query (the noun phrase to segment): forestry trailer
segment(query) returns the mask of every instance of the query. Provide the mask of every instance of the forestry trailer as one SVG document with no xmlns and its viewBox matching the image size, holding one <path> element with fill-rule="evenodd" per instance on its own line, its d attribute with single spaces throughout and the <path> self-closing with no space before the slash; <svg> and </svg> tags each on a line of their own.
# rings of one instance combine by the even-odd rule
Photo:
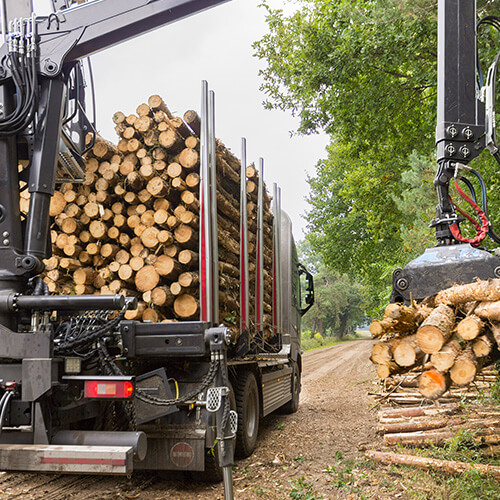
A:
<svg viewBox="0 0 500 500">
<path fill-rule="evenodd" d="M 289 219 L 280 207 L 281 192 L 275 186 L 271 216 L 264 214 L 265 197 L 261 167 L 253 233 L 247 225 L 246 157 L 242 147 L 239 200 L 239 235 L 239 266 L 229 268 L 239 285 L 232 300 L 238 304 L 239 325 L 220 317 L 219 286 L 225 272 L 220 263 L 217 227 L 219 190 L 212 93 L 203 85 L 200 131 L 199 210 L 196 223 L 199 228 L 196 315 L 186 321 L 152 322 L 123 319 L 126 312 L 137 307 L 136 298 L 119 295 L 50 295 L 42 278 L 44 260 L 51 256 L 50 203 L 57 184 L 63 181 L 75 184 L 86 176 L 83 156 L 91 147 L 85 141 L 95 130 L 85 113 L 84 87 L 81 60 L 91 54 L 223 2 L 220 0 L 100 0 L 75 4 L 69 0 L 53 0 L 53 13 L 46 17 L 34 16 L 30 0 L 1 0 L 3 44 L 0 48 L 0 393 L 0 469 L 68 473 L 129 474 L 136 469 L 200 471 L 224 481 L 226 497 L 232 498 L 231 473 L 234 449 L 241 455 L 250 455 L 256 444 L 259 419 L 280 407 L 289 413 L 298 410 L 301 374 L 300 317 L 312 306 L 314 295 L 312 277 L 298 262 Z M 20 199 L 29 191 L 29 210 L 20 212 Z M 252 243 L 254 265 L 249 265 L 249 239 Z M 265 217 L 271 229 L 265 234 Z M 253 275 L 250 293 L 249 266 Z M 301 299 L 301 282 L 306 291 Z"/>
<path fill-rule="evenodd" d="M 438 170 L 434 182 L 437 189 L 438 201 L 435 218 L 430 225 L 435 228 L 438 244 L 411 262 L 403 269 L 396 269 L 393 274 L 393 288 L 391 302 L 410 303 L 412 299 L 421 300 L 455 284 L 470 283 L 477 279 L 500 278 L 500 257 L 498 253 L 478 246 L 486 236 L 500 244 L 500 238 L 493 230 L 488 219 L 486 189 L 481 174 L 467 164 L 487 148 L 500 165 L 500 154 L 496 138 L 495 120 L 496 78 L 500 52 L 495 56 L 484 81 L 477 49 L 477 32 L 489 26 L 500 31 L 500 16 L 488 16 L 476 21 L 476 1 L 438 0 L 438 43 L 437 122 L 436 135 Z M 475 217 L 470 216 L 454 205 L 449 195 L 449 185 L 453 180 L 457 191 L 474 209 Z M 476 237 L 467 238 L 461 234 L 460 224 L 467 219 L 476 227 Z M 473 185 L 466 175 L 472 176 L 480 185 L 482 202 L 478 202 Z M 458 181 L 463 182 L 470 194 L 459 189 Z"/>
</svg>

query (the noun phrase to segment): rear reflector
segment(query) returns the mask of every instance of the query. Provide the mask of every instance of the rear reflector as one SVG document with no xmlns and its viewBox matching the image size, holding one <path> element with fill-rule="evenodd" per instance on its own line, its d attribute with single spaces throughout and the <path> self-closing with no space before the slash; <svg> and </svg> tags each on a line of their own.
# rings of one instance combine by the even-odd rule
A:
<svg viewBox="0 0 500 500">
<path fill-rule="evenodd" d="M 104 398 L 127 399 L 131 398 L 134 393 L 134 387 L 131 381 L 96 380 L 86 380 L 84 386 L 84 394 L 86 398 Z"/>
</svg>

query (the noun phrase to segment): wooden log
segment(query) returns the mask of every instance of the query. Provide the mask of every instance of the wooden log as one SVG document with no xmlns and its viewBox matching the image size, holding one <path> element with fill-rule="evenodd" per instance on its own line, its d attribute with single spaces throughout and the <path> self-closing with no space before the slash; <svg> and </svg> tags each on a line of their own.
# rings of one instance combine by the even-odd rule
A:
<svg viewBox="0 0 500 500">
<path fill-rule="evenodd" d="M 177 245 L 173 244 L 170 244 L 164 247 L 164 254 L 169 256 L 172 257 L 172 258 L 177 256 L 179 252 L 179 249 Z"/>
<path fill-rule="evenodd" d="M 109 159 L 114 155 L 118 153 L 118 149 L 109 141 L 99 140 L 94 146 L 92 150 L 93 154 L 100 159 Z"/>
<path fill-rule="evenodd" d="M 177 134 L 181 136 L 184 140 L 185 139 L 190 136 L 191 132 L 191 131 L 186 125 L 182 119 L 178 117 L 174 117 L 169 120 L 169 122 L 170 126 L 175 130 Z"/>
<path fill-rule="evenodd" d="M 185 205 L 192 210 L 198 211 L 199 207 L 199 202 L 196 194 L 190 191 L 186 190 L 181 193 L 181 200 L 184 204 Z"/>
<path fill-rule="evenodd" d="M 169 119 L 173 118 L 173 116 L 165 103 L 161 97 L 161 96 L 157 95 L 153 95 L 149 97 L 148 102 L 149 107 L 154 111 L 162 111 Z"/>
<path fill-rule="evenodd" d="M 198 263 L 198 257 L 199 259 L 198 253 L 188 249 L 183 249 L 183 250 L 179 252 L 178 259 L 179 263 L 193 267 L 194 267 L 199 264 Z"/>
<path fill-rule="evenodd" d="M 467 302 L 480 301 L 496 301 L 500 300 L 500 279 L 492 279 L 485 281 L 478 281 L 474 283 L 456 286 L 446 289 L 438 293 L 436 297 L 436 304 L 462 304 Z"/>
<path fill-rule="evenodd" d="M 197 315 L 199 310 L 199 306 L 198 302 L 192 295 L 188 294 L 184 294 L 177 297 L 174 301 L 174 306 L 173 304 L 174 311 L 177 317 L 184 319 L 193 318 Z"/>
<path fill-rule="evenodd" d="M 160 230 L 159 232 L 158 230 L 157 238 L 159 243 L 165 246 L 172 246 L 174 240 L 171 232 L 167 230 Z"/>
<path fill-rule="evenodd" d="M 114 257 L 115 261 L 119 263 L 121 265 L 128 263 L 130 259 L 130 255 L 128 251 L 125 249 L 120 249 L 115 255 Z"/>
<path fill-rule="evenodd" d="M 466 462 L 449 461 L 424 457 L 390 452 L 384 452 L 369 450 L 365 452 L 366 458 L 390 465 L 397 464 L 414 466 L 426 469 L 432 471 L 441 470 L 453 474 L 461 474 L 470 470 L 478 471 L 488 477 L 492 477 L 496 479 L 500 479 L 500 467 L 490 465 Z"/>
<path fill-rule="evenodd" d="M 123 113 L 119 111 L 115 112 L 112 118 L 112 119 L 115 124 L 119 124 L 125 121 L 126 115 Z"/>
<path fill-rule="evenodd" d="M 423 360 L 424 354 L 418 346 L 417 343 L 416 335 L 411 335 L 403 338 L 399 344 L 394 348 L 393 352 L 393 356 L 394 360 L 399 366 L 404 367 L 409 367 L 414 365 L 418 362 Z"/>
<path fill-rule="evenodd" d="M 93 268 L 85 267 L 87 268 L 80 268 L 75 270 L 73 274 L 73 280 L 75 284 L 89 285 L 93 283 L 94 280 L 97 273 Z"/>
<path fill-rule="evenodd" d="M 482 302 L 476 306 L 474 310 L 474 314 L 481 318 L 485 320 L 492 321 L 500 321 L 500 301 L 494 301 L 490 302 Z"/>
<path fill-rule="evenodd" d="M 451 419 L 444 416 L 439 417 L 434 416 L 423 419 L 416 419 L 393 422 L 395 421 L 380 423 L 377 427 L 377 434 L 384 434 L 403 433 L 425 431 L 445 428 L 450 425 L 456 425 L 462 423 L 463 419 L 460 417 Z"/>
<path fill-rule="evenodd" d="M 432 354 L 430 360 L 432 365 L 439 371 L 443 373 L 447 372 L 453 365 L 457 357 L 461 352 L 461 347 L 459 343 L 455 340 L 451 340 L 443 346 L 441 350 Z"/>
<path fill-rule="evenodd" d="M 161 197 L 165 196 L 168 192 L 168 185 L 166 181 L 162 178 L 157 176 L 148 181 L 146 188 L 147 192 L 149 193 L 154 197 Z"/>
<path fill-rule="evenodd" d="M 457 324 L 456 331 L 459 336 L 464 340 L 472 340 L 479 336 L 483 331 L 485 326 L 482 320 L 477 316 L 472 314 L 462 320 Z"/>
<path fill-rule="evenodd" d="M 172 152 L 176 152 L 181 150 L 184 146 L 184 142 L 182 137 L 177 134 L 173 129 L 168 128 L 168 129 L 161 132 L 158 138 L 159 144 L 167 150 Z"/>
<path fill-rule="evenodd" d="M 121 281 L 126 282 L 133 282 L 134 280 L 134 272 L 130 265 L 126 264 L 123 264 L 119 266 L 118 275 Z"/>
<path fill-rule="evenodd" d="M 477 370 L 477 362 L 472 349 L 465 349 L 457 358 L 454 364 L 450 370 L 450 377 L 454 383 L 460 386 L 467 385 L 473 381 Z"/>
<path fill-rule="evenodd" d="M 49 214 L 51 217 L 55 217 L 57 215 L 61 214 L 66 206 L 66 201 L 63 194 L 59 191 L 55 191 L 50 201 Z"/>
<path fill-rule="evenodd" d="M 185 182 L 186 180 L 186 185 L 191 189 L 195 188 L 199 185 L 200 179 L 199 175 L 194 172 L 190 172 L 186 177 Z"/>
<path fill-rule="evenodd" d="M 185 288 L 193 287 L 199 284 L 199 277 L 198 273 L 192 272 L 182 272 L 178 277 L 178 281 L 181 286 Z"/>
<path fill-rule="evenodd" d="M 435 369 L 433 368 L 423 372 L 419 379 L 419 392 L 425 397 L 433 400 L 437 399 L 445 393 L 450 384 L 449 377 L 445 374 L 440 373 Z"/>
<path fill-rule="evenodd" d="M 431 406 L 423 406 L 408 408 L 389 408 L 380 410 L 378 414 L 379 422 L 383 419 L 392 419 L 407 418 L 423 416 L 432 416 L 446 414 L 454 414 L 458 411 L 460 411 L 461 406 L 455 403 L 450 405 L 440 405 L 439 407 Z"/>
<path fill-rule="evenodd" d="M 187 110 L 183 117 L 184 122 L 191 128 L 191 130 L 198 136 L 200 136 L 201 121 L 196 111 L 192 110 Z"/>
<path fill-rule="evenodd" d="M 108 229 L 105 223 L 101 221 L 97 220 L 95 220 L 90 223 L 89 227 L 89 231 L 93 237 L 97 240 L 99 240 L 103 238 L 107 233 L 107 229 Z"/>
<path fill-rule="evenodd" d="M 453 310 L 449 307 L 445 305 L 440 305 L 430 313 L 430 314 L 423 322 L 417 331 L 417 343 L 421 350 L 426 353 L 431 354 L 440 350 L 444 344 L 452 334 L 455 318 Z"/>
<path fill-rule="evenodd" d="M 193 169 L 199 165 L 199 156 L 198 152 L 194 149 L 185 148 L 181 152 L 178 159 L 179 163 L 186 169 Z"/>
<path fill-rule="evenodd" d="M 199 149 L 199 140 L 197 137 L 193 136 L 190 136 L 185 139 L 185 144 L 186 148 L 193 149 Z"/>
<path fill-rule="evenodd" d="M 151 302 L 158 306 L 171 306 L 173 303 L 175 297 L 167 286 L 155 287 L 151 292 Z"/>
<path fill-rule="evenodd" d="M 134 282 L 136 287 L 138 291 L 143 292 L 147 291 L 152 290 L 159 284 L 160 276 L 153 265 L 147 265 L 142 268 L 136 273 Z"/>
<path fill-rule="evenodd" d="M 160 276 L 167 277 L 171 279 L 176 278 L 181 272 L 182 268 L 178 261 L 171 257 L 167 255 L 160 255 L 154 264 L 154 267 L 156 271 Z"/>
<path fill-rule="evenodd" d="M 154 322 L 158 322 L 159 320 L 159 315 L 157 311 L 149 307 L 143 311 L 141 318 L 142 321 Z"/>
<path fill-rule="evenodd" d="M 475 356 L 479 358 L 480 357 L 484 357 L 488 356 L 492 352 L 493 344 L 492 340 L 486 335 L 482 335 L 475 340 L 472 345 L 472 349 Z"/>
<path fill-rule="evenodd" d="M 132 270 L 136 272 L 139 271 L 143 266 L 144 268 L 145 263 L 143 258 L 139 256 L 135 256 L 130 259 L 129 264 Z"/>
<path fill-rule="evenodd" d="M 221 275 L 227 275 L 239 279 L 240 275 L 240 273 L 239 268 L 236 267 L 230 264 L 225 262 L 219 261 L 219 271 Z M 179 257 L 179 261 L 181 262 L 180 255 Z"/>
<path fill-rule="evenodd" d="M 391 374 L 396 373 L 402 369 L 395 363 L 391 361 L 384 364 L 381 364 L 377 365 L 377 375 L 380 379 L 384 379 L 388 378 Z"/>
<path fill-rule="evenodd" d="M 393 359 L 392 353 L 394 348 L 400 343 L 400 339 L 393 339 L 386 341 L 380 341 L 374 344 L 372 348 L 371 353 L 370 359 L 372 363 L 382 365 L 392 363 Z"/>
<path fill-rule="evenodd" d="M 500 324 L 494 322 L 490 322 L 490 326 L 492 334 L 497 346 L 497 349 L 500 350 Z"/>
<path fill-rule="evenodd" d="M 167 170 L 167 175 L 172 178 L 180 177 L 183 171 L 182 167 L 179 163 L 175 162 L 173 162 L 168 165 Z"/>
<path fill-rule="evenodd" d="M 187 187 L 184 181 L 181 177 L 176 177 L 172 179 L 171 180 L 171 187 L 176 190 L 181 191 L 183 191 L 188 188 Z"/>
<path fill-rule="evenodd" d="M 174 230 L 174 238 L 179 244 L 188 248 L 192 248 L 196 246 L 197 240 L 197 232 L 193 230 L 193 228 L 185 224 L 181 224 Z"/>
</svg>

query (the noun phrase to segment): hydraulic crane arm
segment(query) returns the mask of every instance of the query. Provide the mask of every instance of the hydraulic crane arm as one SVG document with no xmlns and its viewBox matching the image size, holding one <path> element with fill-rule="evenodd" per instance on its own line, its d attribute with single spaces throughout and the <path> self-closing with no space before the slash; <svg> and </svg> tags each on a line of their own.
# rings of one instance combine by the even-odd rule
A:
<svg viewBox="0 0 500 500">
<path fill-rule="evenodd" d="M 39 40 L 38 49 L 40 75 L 53 77 L 60 73 L 64 64 L 78 60 L 112 46 L 126 41 L 191 15 L 228 1 L 229 0 L 126 0 L 97 0 L 56 12 L 45 18 L 36 18 L 36 29 Z M 8 76 L 10 72 L 4 62 L 0 68 L 0 75 Z M 1 61 L 7 50 L 5 44 L 0 53 Z"/>
<path fill-rule="evenodd" d="M 0 245 L 0 295 L 3 288 L 23 290 L 25 279 L 38 275 L 43 269 L 42 260 L 50 254 L 49 233 L 49 205 L 54 189 L 58 159 L 58 151 L 65 110 L 65 101 L 70 93 L 69 83 L 73 77 L 71 72 L 79 59 L 165 25 L 222 3 L 229 0 L 105 0 L 95 0 L 57 11 L 46 17 L 29 16 L 9 22 L 4 34 L 5 42 L 0 48 L 0 231 L 2 238 Z M 24 223 L 19 212 L 19 176 L 27 183 L 31 197 L 29 212 Z M 28 144 L 30 164 L 18 175 L 19 149 L 21 142 Z M 79 143 L 84 145 L 84 137 L 90 130 L 84 125 L 79 132 Z M 10 0 L 2 0 L 4 8 Z"/>
<path fill-rule="evenodd" d="M 435 228 L 438 245 L 428 249 L 402 269 L 396 269 L 393 274 L 393 292 L 390 300 L 410 302 L 412 297 L 417 300 L 430 296 L 455 283 L 469 283 L 476 279 L 500 278 L 500 258 L 492 252 L 478 246 L 486 234 L 498 243 L 500 239 L 493 231 L 487 218 L 486 190 L 481 175 L 467 164 L 487 148 L 500 161 L 495 134 L 495 83 L 499 54 L 490 68 L 484 88 L 478 78 L 477 49 L 477 28 L 485 19 L 476 24 L 476 1 L 448 0 L 438 0 L 438 37 L 437 114 L 436 139 L 438 168 L 434 183 L 437 189 L 438 201 L 435 218 L 430 225 Z M 459 170 L 471 172 L 481 183 L 482 207 L 478 206 L 472 184 L 468 180 L 464 180 L 471 188 L 471 196 L 461 193 L 475 209 L 478 221 L 464 213 L 475 226 L 477 231 L 476 237 L 468 239 L 461 235 L 459 224 L 465 220 L 456 213 L 461 210 L 453 204 L 449 195 L 449 184 L 458 174 Z M 496 16 L 489 16 L 491 22 L 500 30 L 500 22 Z"/>
<path fill-rule="evenodd" d="M 478 98 L 479 93 L 476 84 L 476 2 L 463 2 L 456 0 L 440 0 L 438 4 L 438 68 L 437 91 L 437 118 L 436 137 L 438 170 L 434 183 L 437 189 L 439 203 L 436 218 L 433 223 L 438 241 L 442 244 L 449 244 L 454 241 L 449 227 L 451 223 L 456 223 L 458 218 L 449 199 L 448 186 L 454 175 L 456 162 L 466 164 L 480 154 L 485 149 L 485 106 Z"/>
</svg>

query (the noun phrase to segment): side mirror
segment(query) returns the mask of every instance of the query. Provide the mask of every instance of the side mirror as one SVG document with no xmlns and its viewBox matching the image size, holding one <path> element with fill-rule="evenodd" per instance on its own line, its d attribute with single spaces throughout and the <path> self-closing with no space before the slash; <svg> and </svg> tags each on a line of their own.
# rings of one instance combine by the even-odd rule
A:
<svg viewBox="0 0 500 500">
<path fill-rule="evenodd" d="M 309 272 L 307 270 L 302 264 L 298 264 L 298 268 L 299 276 L 305 275 L 305 289 L 306 293 L 304 299 L 306 306 L 300 308 L 300 314 L 303 315 L 311 308 L 314 303 L 314 282 L 312 274 Z"/>
</svg>

